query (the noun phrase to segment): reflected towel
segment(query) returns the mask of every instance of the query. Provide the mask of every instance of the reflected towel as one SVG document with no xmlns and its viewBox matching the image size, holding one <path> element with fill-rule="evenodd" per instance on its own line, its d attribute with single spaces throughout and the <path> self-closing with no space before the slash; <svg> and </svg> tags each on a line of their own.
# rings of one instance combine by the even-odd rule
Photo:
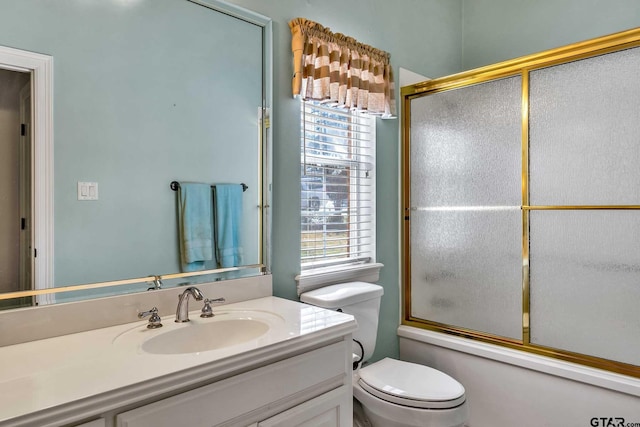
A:
<svg viewBox="0 0 640 427">
<path fill-rule="evenodd" d="M 220 267 L 230 267 L 242 265 L 243 251 L 240 245 L 240 231 L 242 216 L 242 199 L 243 195 L 242 186 L 238 184 L 217 184 L 214 189 L 214 207 L 215 237 L 216 255 Z"/>
<path fill-rule="evenodd" d="M 196 271 L 204 269 L 205 261 L 212 260 L 213 254 L 212 225 L 212 199 L 211 188 L 210 184 L 192 183 L 181 183 L 179 190 L 178 218 L 179 222 L 179 238 L 182 272 Z"/>
</svg>

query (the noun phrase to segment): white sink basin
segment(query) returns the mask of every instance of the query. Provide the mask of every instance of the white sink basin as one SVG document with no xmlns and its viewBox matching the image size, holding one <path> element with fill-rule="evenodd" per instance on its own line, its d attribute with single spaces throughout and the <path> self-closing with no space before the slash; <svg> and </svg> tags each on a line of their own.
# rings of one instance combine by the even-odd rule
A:
<svg viewBox="0 0 640 427">
<path fill-rule="evenodd" d="M 164 327 L 156 329 L 147 329 L 143 324 L 120 335 L 114 340 L 114 345 L 123 346 L 136 346 L 142 353 L 166 355 L 197 353 L 227 349 L 231 347 L 250 344 L 258 345 L 260 337 L 266 334 L 274 327 L 281 324 L 285 321 L 275 313 L 252 310 L 236 310 L 219 312 L 212 318 L 200 318 L 197 313 L 190 313 L 191 322 L 185 323 L 175 323 L 172 315 L 162 319 Z"/>
<path fill-rule="evenodd" d="M 244 343 L 262 336 L 270 329 L 266 323 L 252 319 L 228 319 L 206 323 L 195 323 L 187 327 L 172 330 L 154 337 L 145 341 L 141 347 L 144 352 L 156 354 L 175 354 L 200 352 L 223 348 Z"/>
</svg>

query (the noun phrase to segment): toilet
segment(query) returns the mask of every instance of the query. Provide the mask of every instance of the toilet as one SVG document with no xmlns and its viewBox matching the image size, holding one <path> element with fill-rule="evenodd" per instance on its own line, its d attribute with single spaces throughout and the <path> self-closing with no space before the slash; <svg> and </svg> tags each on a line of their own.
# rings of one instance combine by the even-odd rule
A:
<svg viewBox="0 0 640 427">
<path fill-rule="evenodd" d="M 352 282 L 332 285 L 300 294 L 300 300 L 307 304 L 340 311 L 353 315 L 358 323 L 358 329 L 353 333 L 354 345 L 354 362 L 360 362 L 353 374 L 354 416 L 354 425 L 378 427 L 463 427 L 468 418 L 468 412 L 464 387 L 457 381 L 448 375 L 435 369 L 423 365 L 387 358 L 360 368 L 372 355 L 375 347 L 380 303 L 383 292 L 382 286 L 361 282 Z M 360 407 L 366 419 L 363 423 L 359 413 Z"/>
</svg>

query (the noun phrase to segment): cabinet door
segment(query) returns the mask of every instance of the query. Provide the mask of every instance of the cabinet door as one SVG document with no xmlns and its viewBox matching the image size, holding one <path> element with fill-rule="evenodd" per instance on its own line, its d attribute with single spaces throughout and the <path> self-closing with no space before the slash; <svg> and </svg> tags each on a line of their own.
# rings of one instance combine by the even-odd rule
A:
<svg viewBox="0 0 640 427">
<path fill-rule="evenodd" d="M 345 427 L 351 425 L 352 411 L 352 399 L 350 391 L 346 385 L 310 400 L 275 416 L 258 423 L 258 427 L 336 427 L 340 426 Z"/>
</svg>

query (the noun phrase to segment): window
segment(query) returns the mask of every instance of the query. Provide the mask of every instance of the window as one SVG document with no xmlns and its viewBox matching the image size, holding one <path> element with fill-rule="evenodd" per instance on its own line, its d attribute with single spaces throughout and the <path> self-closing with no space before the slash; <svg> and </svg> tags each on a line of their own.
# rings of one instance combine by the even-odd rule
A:
<svg viewBox="0 0 640 427">
<path fill-rule="evenodd" d="M 375 118 L 366 114 L 351 112 L 303 101 L 301 107 L 301 264 L 302 271 L 322 267 L 369 262 L 375 258 Z"/>
</svg>

